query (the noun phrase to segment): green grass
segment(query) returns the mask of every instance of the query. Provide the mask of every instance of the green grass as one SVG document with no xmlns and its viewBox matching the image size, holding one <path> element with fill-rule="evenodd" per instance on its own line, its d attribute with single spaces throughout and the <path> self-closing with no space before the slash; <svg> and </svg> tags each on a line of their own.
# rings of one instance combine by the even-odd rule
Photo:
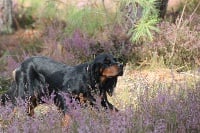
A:
<svg viewBox="0 0 200 133">
<path fill-rule="evenodd" d="M 70 3 L 64 3 L 57 1 L 51 1 L 53 0 L 48 1 L 30 0 L 26 1 L 22 0 L 19 2 L 23 5 L 28 5 L 25 8 L 26 13 L 37 18 L 40 25 L 49 24 L 55 20 L 62 21 L 64 21 L 67 25 L 65 32 L 70 34 L 74 32 L 74 31 L 78 29 L 91 35 L 95 34 L 96 32 L 101 30 L 107 23 L 110 23 L 108 21 L 112 19 L 108 18 L 107 19 L 106 12 L 101 4 L 97 7 L 93 6 L 93 5 L 81 8 L 81 9 L 74 5 Z"/>
<path fill-rule="evenodd" d="M 90 8 L 85 8 L 81 9 L 81 10 L 76 7 L 71 6 L 66 10 L 65 19 L 67 23 L 67 25 L 66 29 L 67 33 L 71 33 L 77 29 L 78 29 L 89 34 L 89 35 L 93 35 L 96 32 L 102 29 L 103 27 L 106 23 L 105 13 L 102 9 L 98 8 L 88 7 Z"/>
</svg>

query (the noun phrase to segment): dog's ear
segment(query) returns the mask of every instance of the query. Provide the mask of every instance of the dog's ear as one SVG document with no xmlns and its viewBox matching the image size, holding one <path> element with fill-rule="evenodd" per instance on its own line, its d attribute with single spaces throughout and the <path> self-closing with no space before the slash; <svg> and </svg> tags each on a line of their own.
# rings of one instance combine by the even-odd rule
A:
<svg viewBox="0 0 200 133">
<path fill-rule="evenodd" d="M 95 77 L 99 78 L 100 76 L 100 74 L 102 70 L 102 64 L 100 63 L 94 63 L 92 68 L 93 74 L 94 72 Z"/>
</svg>

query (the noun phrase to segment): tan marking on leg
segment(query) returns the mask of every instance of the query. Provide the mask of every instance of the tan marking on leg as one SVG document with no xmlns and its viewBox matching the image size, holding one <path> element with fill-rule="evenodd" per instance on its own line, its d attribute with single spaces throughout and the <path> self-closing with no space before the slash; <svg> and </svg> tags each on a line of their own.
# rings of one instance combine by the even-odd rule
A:
<svg viewBox="0 0 200 133">
<path fill-rule="evenodd" d="M 63 118 L 62 119 L 62 126 L 65 127 L 69 127 L 70 124 L 72 119 L 70 115 L 65 114 Z"/>
</svg>

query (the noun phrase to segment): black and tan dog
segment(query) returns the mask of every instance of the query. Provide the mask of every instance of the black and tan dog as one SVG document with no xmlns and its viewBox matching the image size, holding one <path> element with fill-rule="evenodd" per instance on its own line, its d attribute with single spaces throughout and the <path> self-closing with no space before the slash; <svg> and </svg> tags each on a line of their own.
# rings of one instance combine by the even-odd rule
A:
<svg viewBox="0 0 200 133">
<path fill-rule="evenodd" d="M 94 94 L 98 92 L 101 99 L 101 105 L 112 110 L 117 109 L 108 101 L 106 93 L 112 96 L 114 89 L 116 86 L 118 76 L 123 76 L 123 64 L 119 63 L 112 55 L 106 54 L 97 55 L 93 62 L 88 62 L 75 66 L 68 66 L 62 63 L 57 62 L 47 57 L 37 56 L 26 59 L 18 68 L 13 71 L 14 81 L 10 89 L 7 93 L 2 96 L 2 102 L 4 105 L 6 101 L 11 100 L 15 105 L 16 101 L 15 98 L 20 97 L 18 98 L 27 99 L 30 101 L 29 110 L 29 114 L 32 115 L 35 107 L 41 102 L 43 96 L 49 96 L 53 94 L 55 96 L 54 99 L 55 104 L 66 114 L 68 109 L 64 98 L 61 93 L 66 93 L 72 96 L 76 96 L 80 100 L 82 99 L 90 102 L 94 106 L 96 101 L 92 94 L 94 91 Z"/>
</svg>

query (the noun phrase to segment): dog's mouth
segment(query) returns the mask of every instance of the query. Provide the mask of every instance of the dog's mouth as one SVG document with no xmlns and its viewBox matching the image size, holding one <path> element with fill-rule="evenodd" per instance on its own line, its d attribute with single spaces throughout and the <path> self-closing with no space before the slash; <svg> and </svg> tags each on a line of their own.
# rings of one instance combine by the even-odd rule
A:
<svg viewBox="0 0 200 133">
<path fill-rule="evenodd" d="M 113 94 L 112 92 L 107 92 L 107 93 L 111 98 Z"/>
</svg>

